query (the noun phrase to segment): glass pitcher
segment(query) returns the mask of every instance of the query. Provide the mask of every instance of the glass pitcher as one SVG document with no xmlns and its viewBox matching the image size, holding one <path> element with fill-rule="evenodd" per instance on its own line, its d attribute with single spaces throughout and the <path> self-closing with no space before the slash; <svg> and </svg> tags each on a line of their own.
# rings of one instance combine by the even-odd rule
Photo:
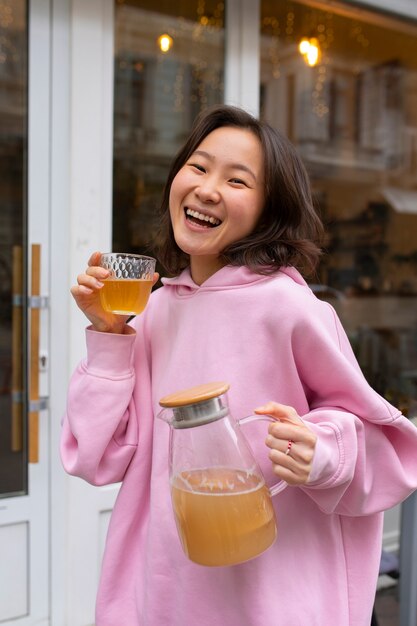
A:
<svg viewBox="0 0 417 626">
<path fill-rule="evenodd" d="M 162 398 L 159 403 L 165 409 L 157 415 L 170 425 L 169 464 L 172 503 L 178 532 L 184 551 L 191 561 L 208 566 L 221 566 L 232 565 L 252 559 L 262 553 L 274 543 L 277 532 L 276 519 L 271 497 L 286 487 L 287 483 L 280 481 L 271 488 L 267 487 L 262 473 L 240 428 L 241 424 L 256 420 L 274 421 L 272 417 L 255 415 L 235 420 L 230 415 L 225 394 L 229 388 L 229 383 L 219 382 L 197 386 Z"/>
</svg>

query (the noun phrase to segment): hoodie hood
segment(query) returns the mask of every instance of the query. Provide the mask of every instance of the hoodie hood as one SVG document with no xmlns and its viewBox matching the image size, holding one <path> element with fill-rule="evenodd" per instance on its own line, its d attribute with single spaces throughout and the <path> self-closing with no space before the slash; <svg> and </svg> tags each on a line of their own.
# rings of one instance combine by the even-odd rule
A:
<svg viewBox="0 0 417 626">
<path fill-rule="evenodd" d="M 211 276 L 201 285 L 197 285 L 192 278 L 189 267 L 183 270 L 178 276 L 171 278 L 162 278 L 161 281 L 166 286 L 173 286 L 179 295 L 191 295 L 199 291 L 208 291 L 228 289 L 233 289 L 268 280 L 272 278 L 287 277 L 296 283 L 309 289 L 307 284 L 299 272 L 293 267 L 284 267 L 273 274 L 268 275 L 264 275 L 256 273 L 244 266 L 233 266 L 227 265 L 216 272 Z"/>
</svg>

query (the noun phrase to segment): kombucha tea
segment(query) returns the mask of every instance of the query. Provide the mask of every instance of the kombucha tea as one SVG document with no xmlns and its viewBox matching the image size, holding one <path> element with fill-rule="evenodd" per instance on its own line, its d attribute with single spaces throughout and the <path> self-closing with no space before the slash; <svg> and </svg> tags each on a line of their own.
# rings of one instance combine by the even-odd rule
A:
<svg viewBox="0 0 417 626">
<path fill-rule="evenodd" d="M 173 478 L 171 488 L 173 506 L 178 530 L 183 548 L 190 560 L 206 566 L 226 566 L 246 561 L 258 555 L 272 545 L 276 537 L 276 524 L 275 515 L 269 491 L 260 477 L 242 470 L 235 470 L 227 468 L 212 468 L 182 472 Z"/>
<path fill-rule="evenodd" d="M 142 312 L 146 306 L 153 284 L 153 280 L 139 279 L 117 279 L 109 278 L 103 281 L 104 285 L 100 291 L 100 297 L 102 306 L 104 310 L 117 314 L 126 315 L 136 315 Z"/>
</svg>

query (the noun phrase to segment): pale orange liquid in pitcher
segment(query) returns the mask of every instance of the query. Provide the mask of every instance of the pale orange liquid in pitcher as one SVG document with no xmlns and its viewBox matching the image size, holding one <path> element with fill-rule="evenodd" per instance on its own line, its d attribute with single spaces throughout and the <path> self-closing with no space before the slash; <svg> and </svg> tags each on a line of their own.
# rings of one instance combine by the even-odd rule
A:
<svg viewBox="0 0 417 626">
<path fill-rule="evenodd" d="M 231 565 L 251 559 L 267 549 L 276 539 L 276 524 L 274 511 L 268 489 L 259 477 L 244 471 L 225 468 L 211 468 L 183 472 L 173 478 L 171 489 L 173 505 L 178 530 L 185 553 L 194 562 L 208 566 L 219 566 Z"/>
<path fill-rule="evenodd" d="M 136 315 L 142 312 L 146 306 L 153 284 L 153 280 L 137 279 L 114 279 L 110 278 L 103 281 L 104 285 L 100 291 L 100 297 L 102 306 L 104 310 L 117 314 L 128 315 Z"/>
</svg>

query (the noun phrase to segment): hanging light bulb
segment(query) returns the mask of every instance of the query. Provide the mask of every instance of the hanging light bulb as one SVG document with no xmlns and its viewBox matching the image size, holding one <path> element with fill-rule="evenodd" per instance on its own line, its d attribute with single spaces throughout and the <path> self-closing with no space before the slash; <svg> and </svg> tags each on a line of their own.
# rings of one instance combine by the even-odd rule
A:
<svg viewBox="0 0 417 626">
<path fill-rule="evenodd" d="M 307 54 L 310 47 L 310 43 L 308 39 L 306 38 L 304 38 L 300 41 L 299 46 L 299 50 L 302 55 L 306 55 Z"/>
<path fill-rule="evenodd" d="M 158 37 L 157 42 L 161 52 L 166 53 L 170 50 L 173 44 L 173 40 L 171 36 L 165 33 Z"/>
<path fill-rule="evenodd" d="M 320 49 L 318 40 L 314 38 L 310 39 L 310 45 L 306 55 L 307 60 L 308 64 L 312 67 L 316 65 L 319 59 Z"/>
<path fill-rule="evenodd" d="M 309 66 L 313 67 L 318 63 L 320 55 L 320 48 L 318 40 L 314 38 L 307 39 L 309 38 L 304 37 L 299 44 L 299 52 L 303 55 L 305 60 Z"/>
</svg>

